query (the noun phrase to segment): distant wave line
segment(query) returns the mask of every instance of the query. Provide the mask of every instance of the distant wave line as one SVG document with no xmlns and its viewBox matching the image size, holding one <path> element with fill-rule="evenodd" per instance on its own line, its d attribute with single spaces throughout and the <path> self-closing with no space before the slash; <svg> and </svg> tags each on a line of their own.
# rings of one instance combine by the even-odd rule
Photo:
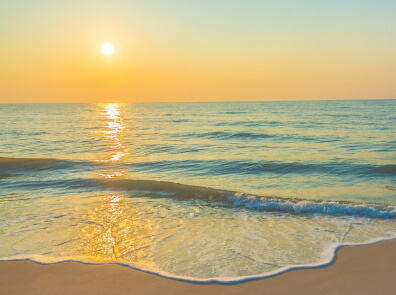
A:
<svg viewBox="0 0 396 295">
<path fill-rule="evenodd" d="M 74 160 L 47 158 L 14 158 L 0 157 L 0 173 L 20 173 L 32 171 L 54 170 L 65 169 L 93 169 L 107 167 L 107 166 L 116 167 L 121 166 L 125 168 L 131 168 L 144 170 L 148 169 L 176 171 L 187 171 L 207 175 L 248 174 L 274 173 L 281 174 L 299 173 L 297 174 L 310 173 L 327 174 L 334 175 L 373 176 L 396 175 L 396 165 L 392 164 L 383 165 L 363 164 L 356 164 L 341 162 L 325 162 L 321 163 L 309 162 L 293 162 L 271 161 L 262 160 L 258 161 L 229 160 L 225 159 L 213 160 L 187 160 L 171 161 L 167 160 L 159 161 L 148 161 L 124 163 L 104 163 L 95 161 L 83 160 Z"/>
</svg>

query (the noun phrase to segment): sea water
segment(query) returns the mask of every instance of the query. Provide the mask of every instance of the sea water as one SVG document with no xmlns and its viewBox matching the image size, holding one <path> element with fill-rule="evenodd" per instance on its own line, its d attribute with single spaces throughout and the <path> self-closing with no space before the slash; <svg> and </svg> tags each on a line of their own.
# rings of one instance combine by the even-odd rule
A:
<svg viewBox="0 0 396 295">
<path fill-rule="evenodd" d="M 74 260 L 89 263 L 117 263 L 169 277 L 195 281 L 233 282 L 272 275 L 296 268 L 316 266 L 331 262 L 335 251 L 340 245 L 361 244 L 396 237 L 396 100 L 366 100 L 351 101 L 263 102 L 123 104 L 28 104 L 0 105 L 0 260 L 30 259 L 42 263 Z"/>
</svg>

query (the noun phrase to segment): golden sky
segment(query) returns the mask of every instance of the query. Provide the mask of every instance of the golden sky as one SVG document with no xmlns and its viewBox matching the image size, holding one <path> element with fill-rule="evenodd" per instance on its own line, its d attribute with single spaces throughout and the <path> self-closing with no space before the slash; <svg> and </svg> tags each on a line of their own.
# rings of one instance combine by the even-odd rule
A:
<svg viewBox="0 0 396 295">
<path fill-rule="evenodd" d="M 396 20 L 394 16 L 396 1 L 385 0 L 371 1 L 319 1 L 211 0 L 193 1 L 177 0 L 115 1 L 0 0 L 0 103 L 85 102 L 211 101 L 258 100 L 384 99 L 396 98 Z M 104 56 L 99 48 L 104 41 L 114 45 L 114 55 Z"/>
</svg>

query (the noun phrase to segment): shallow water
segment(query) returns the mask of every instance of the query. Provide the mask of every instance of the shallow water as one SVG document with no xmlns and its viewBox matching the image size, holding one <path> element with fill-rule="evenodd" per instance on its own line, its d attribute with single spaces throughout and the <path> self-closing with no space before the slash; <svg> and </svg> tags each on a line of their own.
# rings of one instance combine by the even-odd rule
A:
<svg viewBox="0 0 396 295">
<path fill-rule="evenodd" d="M 277 273 L 289 268 L 326 263 L 331 260 L 336 247 L 342 244 L 364 243 L 396 236 L 396 152 L 395 129 L 396 102 L 392 100 L 375 101 L 267 102 L 229 103 L 109 104 L 0 105 L 0 259 L 29 258 L 44 262 L 62 261 L 68 259 L 90 262 L 115 262 L 172 277 L 203 280 L 231 281 Z"/>
</svg>

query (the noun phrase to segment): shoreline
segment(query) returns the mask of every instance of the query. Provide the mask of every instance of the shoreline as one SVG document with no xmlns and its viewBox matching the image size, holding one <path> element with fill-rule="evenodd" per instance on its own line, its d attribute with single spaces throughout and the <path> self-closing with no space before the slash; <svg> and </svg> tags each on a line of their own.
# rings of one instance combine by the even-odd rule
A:
<svg viewBox="0 0 396 295">
<path fill-rule="evenodd" d="M 156 294 L 199 294 L 203 293 L 212 294 L 239 294 L 243 292 L 250 294 L 370 294 L 376 292 L 390 293 L 394 288 L 394 278 L 396 274 L 396 238 L 391 240 L 375 242 L 370 244 L 338 247 L 332 261 L 324 265 L 289 270 L 266 278 L 254 278 L 241 282 L 223 284 L 199 282 L 195 283 L 166 278 L 121 265 L 113 264 L 86 264 L 78 262 L 62 262 L 51 264 L 41 264 L 26 260 L 14 261 L 0 261 L 0 289 L 6 294 Z"/>
<path fill-rule="evenodd" d="M 41 261 L 39 257 L 45 258 L 39 255 L 33 255 L 36 257 L 28 257 L 24 258 L 14 257 L 0 259 L 0 262 L 30 262 L 41 265 L 49 265 L 67 263 L 78 263 L 84 265 L 116 265 L 162 278 L 189 283 L 206 285 L 210 284 L 229 285 L 233 285 L 259 280 L 272 278 L 289 272 L 310 269 L 318 269 L 328 267 L 332 265 L 336 262 L 338 253 L 343 247 L 352 247 L 363 246 L 380 243 L 388 241 L 396 240 L 396 235 L 391 237 L 375 239 L 359 244 L 351 243 L 353 244 L 342 244 L 338 245 L 333 249 L 331 250 L 332 256 L 316 264 L 296 265 L 290 265 L 268 273 L 248 276 L 234 277 L 230 277 L 226 279 L 215 278 L 201 279 L 190 277 L 179 276 L 168 273 L 155 272 L 147 270 L 140 269 L 126 263 L 117 261 L 101 262 L 96 262 L 80 260 L 72 258 L 67 258 L 58 260 L 54 259 L 51 261 Z"/>
</svg>

